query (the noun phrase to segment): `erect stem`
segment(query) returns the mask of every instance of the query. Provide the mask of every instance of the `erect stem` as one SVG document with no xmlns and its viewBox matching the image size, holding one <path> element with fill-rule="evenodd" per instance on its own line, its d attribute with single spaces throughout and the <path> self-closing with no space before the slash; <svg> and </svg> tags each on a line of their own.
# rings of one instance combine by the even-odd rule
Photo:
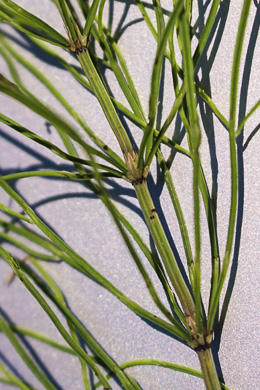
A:
<svg viewBox="0 0 260 390">
<path fill-rule="evenodd" d="M 162 226 L 149 192 L 145 179 L 140 179 L 133 182 L 137 197 L 150 232 L 163 262 L 172 285 L 180 301 L 189 325 L 193 328 L 193 322 L 196 318 L 195 313 L 194 301 L 182 276 L 173 253 L 171 249 Z M 196 332 L 195 328 L 190 330 Z"/>
<path fill-rule="evenodd" d="M 214 360 L 212 354 L 211 348 L 208 348 L 203 350 L 197 351 L 197 352 L 200 362 L 202 370 L 204 382 L 207 390 L 221 390 L 221 388 L 217 374 L 215 365 Z"/>
</svg>

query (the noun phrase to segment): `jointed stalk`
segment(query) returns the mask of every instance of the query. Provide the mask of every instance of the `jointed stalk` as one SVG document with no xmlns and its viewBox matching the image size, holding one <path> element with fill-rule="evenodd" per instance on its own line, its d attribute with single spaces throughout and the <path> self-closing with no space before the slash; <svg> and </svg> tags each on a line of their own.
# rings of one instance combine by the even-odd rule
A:
<svg viewBox="0 0 260 390">
<path fill-rule="evenodd" d="M 187 318 L 187 321 L 194 320 L 195 309 L 193 300 L 188 288 L 184 281 L 172 251 L 170 247 L 162 226 L 149 192 L 146 181 L 144 180 L 134 184 L 134 186 L 139 203 L 142 210 L 147 224 L 158 250 L 160 254 L 168 275 L 184 310 L 184 312 Z"/>
<path fill-rule="evenodd" d="M 54 125 L 68 152 L 64 152 L 53 144 L 0 113 L 0 121 L 66 160 L 72 162 L 79 173 L 49 170 L 18 172 L 0 177 L 0 187 L 24 210 L 25 216 L 1 204 L 0 209 L 19 220 L 20 227 L 0 221 L 0 226 L 22 236 L 44 248 L 48 254 L 37 251 L 4 232 L 0 232 L 0 238 L 16 246 L 36 259 L 50 261 L 60 259 L 103 286 L 136 314 L 178 337 L 196 351 L 201 365 L 203 378 L 207 390 L 219 390 L 223 386 L 219 382 L 210 345 L 213 337 L 213 327 L 220 297 L 228 270 L 232 254 L 236 220 L 238 192 L 236 141 L 246 121 L 259 105 L 259 100 L 237 126 L 236 121 L 238 80 L 242 47 L 251 1 L 244 0 L 234 52 L 231 85 L 229 121 L 223 116 L 209 96 L 194 81 L 194 72 L 206 45 L 219 8 L 220 0 L 213 0 L 206 23 L 194 54 L 191 49 L 191 41 L 195 36 L 195 28 L 191 25 L 193 0 L 173 0 L 173 12 L 168 13 L 162 9 L 160 0 L 154 0 L 149 7 L 154 9 L 157 28 L 153 26 L 146 8 L 148 4 L 135 0 L 157 43 L 157 50 L 152 73 L 148 120 L 146 120 L 138 94 L 116 40 L 112 35 L 112 21 L 107 29 L 103 23 L 103 12 L 106 0 L 95 0 L 91 2 L 78 0 L 78 4 L 86 20 L 81 24 L 79 16 L 69 0 L 52 0 L 57 6 L 64 23 L 68 39 L 61 35 L 51 27 L 10 0 L 0 0 L 0 19 L 28 35 L 58 46 L 76 54 L 86 79 L 79 68 L 71 65 L 55 52 L 36 42 L 55 58 L 85 87 L 94 93 L 120 146 L 125 162 L 98 137 L 47 78 L 28 61 L 17 53 L 4 39 L 1 43 L 0 51 L 8 66 L 15 85 L 0 74 L 0 90 L 40 115 Z M 50 229 L 7 182 L 33 176 L 49 176 L 82 181 L 106 206 L 146 284 L 153 301 L 169 321 L 157 317 L 143 308 L 124 294 L 98 272 Z M 95 372 L 104 388 L 111 389 L 108 379 L 115 374 L 125 390 L 139 390 L 139 385 L 122 369 L 139 364 L 156 364 L 181 371 L 183 367 L 150 359 L 118 365 L 111 359 L 70 310 L 63 297 L 61 290 L 35 260 L 30 260 L 41 276 L 23 262 L 15 259 L 5 249 L 0 247 L 0 254 L 10 265 L 17 276 L 42 307 L 58 330 L 70 346 L 62 349 L 79 357 L 85 389 L 90 390 L 91 386 L 87 377 L 86 364 Z M 201 135 L 196 104 L 196 92 L 201 96 L 229 132 L 231 171 L 231 201 L 227 241 L 222 269 L 220 265 L 215 217 L 199 154 Z M 182 274 L 157 213 L 146 180 L 155 155 L 160 166 L 177 216 L 188 265 L 189 281 Z M 195 252 L 194 259 L 184 217 L 169 171 L 173 158 L 166 162 L 160 148 L 162 142 L 191 158 L 193 168 L 193 197 Z M 149 231 L 160 257 L 147 247 L 135 229 L 120 213 L 108 195 L 102 180 L 109 177 L 122 178 L 132 183 Z M 13 57 L 39 79 L 85 131 L 100 149 L 90 146 L 70 124 L 34 96 L 23 84 L 13 62 Z M 201 294 L 201 236 L 200 194 L 202 196 L 208 223 L 212 260 L 212 275 L 208 314 L 208 319 L 204 312 Z M 169 59 L 172 67 L 173 84 L 176 98 L 162 128 L 155 129 L 163 59 Z M 47 389 L 54 389 L 53 385 L 34 364 L 14 335 L 15 329 L 1 318 L 0 326 L 27 365 Z M 104 79 L 96 66 L 96 61 L 101 62 L 112 71 L 131 108 L 129 109 L 109 95 Z M 171 314 L 158 296 L 143 262 L 131 241 L 132 237 L 157 274 L 172 310 Z M 165 134 L 178 112 L 186 131 L 189 151 L 171 141 Z M 131 139 L 119 117 L 117 109 L 144 131 L 139 151 L 134 150 Z M 27 390 L 32 388 L 11 375 L 0 364 L 0 369 L 7 378 L 0 378 L 0 382 L 13 384 Z M 70 332 L 65 329 L 38 289 L 46 295 L 66 318 Z M 176 27 L 183 68 L 178 65 L 175 56 L 173 32 Z M 95 55 L 95 46 L 90 45 L 91 35 L 103 51 L 104 60 Z M 34 224 L 45 234 L 43 238 L 30 229 L 26 229 L 23 221 Z M 89 356 L 80 345 L 79 337 L 83 338 L 96 356 Z M 88 159 L 79 158 L 76 148 L 78 143 L 83 147 Z M 100 370 L 98 364 L 109 371 L 106 377 Z M 189 370 L 192 375 L 201 376 L 197 371 Z M 170 17 L 165 27 L 164 14 Z M 105 160 L 109 165 L 101 164 L 100 159 Z M 179 88 L 179 77 L 184 81 Z"/>
<path fill-rule="evenodd" d="M 211 348 L 206 348 L 208 349 L 202 350 L 197 352 L 200 362 L 202 370 L 203 375 L 203 379 L 207 390 L 220 390 L 221 388 L 216 369 L 212 354 Z"/>
<path fill-rule="evenodd" d="M 196 312 L 196 320 L 199 331 L 202 331 L 201 317 L 202 313 L 201 304 L 200 286 L 201 262 L 201 250 L 200 211 L 199 188 L 199 173 L 200 167 L 199 148 L 201 136 L 196 108 L 196 104 L 194 82 L 194 72 L 191 52 L 188 19 L 187 11 L 182 13 L 179 23 L 183 54 L 184 64 L 184 80 L 187 90 L 187 104 L 189 111 L 191 131 L 189 135 L 189 139 L 191 151 L 191 156 L 193 164 L 193 188 L 194 210 L 194 224 L 195 246 L 194 273 L 194 293 Z"/>
<path fill-rule="evenodd" d="M 93 92 L 93 90 L 91 86 L 88 82 L 85 77 L 84 77 L 78 72 L 76 68 L 71 65 L 64 59 L 54 51 L 50 48 L 41 42 L 35 40 L 30 37 L 31 40 L 43 50 L 59 61 L 62 66 L 82 85 L 90 91 Z M 114 106 L 124 115 L 144 130 L 147 124 L 144 119 L 132 112 L 121 103 L 111 96 L 109 96 Z M 185 155 L 189 156 L 189 152 L 183 147 L 165 136 L 164 135 L 161 142 L 171 148 L 174 148 Z M 156 137 L 160 134 L 156 129 L 152 129 Z"/>
</svg>

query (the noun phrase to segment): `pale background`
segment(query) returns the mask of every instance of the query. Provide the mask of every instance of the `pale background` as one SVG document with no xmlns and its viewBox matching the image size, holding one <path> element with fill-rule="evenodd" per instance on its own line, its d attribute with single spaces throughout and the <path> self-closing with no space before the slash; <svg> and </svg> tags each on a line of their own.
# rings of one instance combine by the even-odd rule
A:
<svg viewBox="0 0 260 390">
<path fill-rule="evenodd" d="M 236 278 L 222 336 L 219 357 L 225 382 L 232 390 L 259 389 L 259 346 L 259 244 L 259 134 L 257 130 L 260 115 L 256 113 L 247 123 L 238 143 L 240 176 L 239 223 L 243 222 L 241 240 L 237 237 L 232 279 Z M 154 313 L 158 313 L 131 258 L 101 201 L 93 197 L 80 183 L 58 180 L 32 178 L 15 182 L 15 188 L 46 222 L 69 244 L 107 278 L 132 299 Z M 199 369 L 199 363 L 196 354 L 181 344 L 148 325 L 104 289 L 64 264 L 56 265 L 44 263 L 46 268 L 62 289 L 73 311 L 108 353 L 119 363 L 134 359 L 149 357 L 185 365 Z M 228 118 L 231 65 L 235 39 L 242 3 L 238 1 L 223 1 L 211 43 L 204 54 L 198 74 L 199 79 L 224 116 Z M 152 61 L 157 47 L 136 5 L 121 0 L 113 2 L 113 28 L 115 29 L 123 13 L 128 12 L 123 27 L 133 20 L 137 21 L 125 30 L 119 43 L 147 114 Z M 230 199 L 230 179 L 228 134 L 218 120 L 207 111 L 204 115 L 201 155 L 210 189 L 213 178 L 218 190 L 218 209 L 217 219 L 221 257 L 225 247 Z M 66 72 L 23 39 L 10 28 L 3 28 L 25 46 L 19 49 L 46 75 L 82 115 L 92 129 L 119 152 L 115 139 L 96 100 Z M 68 164 L 42 147 L 25 138 L 0 123 L 0 164 L 1 174 L 13 173 L 17 171 L 41 169 L 70 169 Z M 55 328 L 46 315 L 17 279 L 8 287 L 4 282 L 11 269 L 1 260 L 0 306 L 13 322 L 20 326 L 36 329 L 58 340 L 62 341 Z M 259 97 L 259 47 L 256 40 L 260 9 L 254 2 L 251 7 L 242 60 L 239 91 L 240 115 L 244 116 Z M 65 354 L 32 340 L 27 341 L 58 390 L 83 389 L 78 359 Z M 130 368 L 128 372 L 136 378 L 144 390 L 192 390 L 204 388 L 202 380 L 180 373 L 157 367 Z M 47 126 L 45 121 L 20 104 L 1 94 L 0 99 L 0 111 L 62 148 L 61 143 L 53 128 Z M 172 174 L 184 211 L 189 230 L 192 235 L 191 178 L 191 165 L 184 156 L 177 154 L 173 165 Z M 108 185 L 112 189 L 112 195 L 117 205 L 138 229 L 148 244 L 149 238 L 131 186 L 117 181 L 112 186 L 111 180 Z M 184 255 L 177 223 L 166 191 L 153 166 L 154 180 L 149 179 L 149 184 L 160 214 L 164 212 L 169 228 L 167 232 L 171 235 L 182 259 Z M 63 33 L 63 24 L 50 0 L 35 1 L 23 0 L 18 3 Z M 4 336 L 0 333 L 0 358 L 31 383 L 38 389 L 42 388 L 18 356 Z M 27 87 L 66 118 L 68 114 L 28 72 L 22 70 L 20 74 Z M 203 260 L 203 296 L 206 303 L 209 286 L 210 256 L 206 223 L 202 224 Z M 172 104 L 173 98 L 169 69 L 166 62 L 162 118 L 166 117 Z M 116 99 L 124 102 L 124 98 L 112 76 L 105 72 Z M 20 212 L 17 205 L 1 191 L 1 202 Z M 0 56 L 0 70 L 6 77 L 10 77 L 6 64 Z M 127 122 L 139 145 L 141 134 L 132 124 Z M 23 253 L 9 245 L 4 246 L 21 258 Z M 201 12 L 209 7 L 208 2 L 197 1 Z M 171 9 L 171 1 L 161 1 L 164 8 Z M 183 129 L 179 129 L 177 121 L 175 134 L 183 135 Z M 197 24 L 199 30 L 205 21 L 200 17 Z M 115 382 L 111 382 L 114 390 L 121 388 Z M 68 60 L 74 61 L 69 54 L 63 54 Z M 199 17 L 197 9 L 193 21 Z M 255 129 L 254 138 L 248 138 Z M 152 278 L 160 291 L 156 278 Z M 224 13 L 229 9 L 227 20 Z M 175 129 L 172 124 L 169 134 Z M 5 390 L 9 386 L 0 385 Z"/>
</svg>

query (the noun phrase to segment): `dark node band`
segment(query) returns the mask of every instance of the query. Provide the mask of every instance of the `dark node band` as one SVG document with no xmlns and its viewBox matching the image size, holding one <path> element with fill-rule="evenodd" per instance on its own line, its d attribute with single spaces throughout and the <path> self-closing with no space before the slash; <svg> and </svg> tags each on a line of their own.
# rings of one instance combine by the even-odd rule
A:
<svg viewBox="0 0 260 390">
<path fill-rule="evenodd" d="M 142 176 L 141 178 L 138 178 L 134 180 L 130 183 L 132 183 L 132 185 L 136 185 L 141 184 L 146 181 L 146 178 Z"/>
<path fill-rule="evenodd" d="M 86 46 L 82 46 L 78 48 L 76 48 L 75 53 L 77 55 L 86 51 L 87 49 L 87 47 Z"/>
<path fill-rule="evenodd" d="M 193 349 L 197 352 L 209 349 L 211 346 L 211 344 L 205 344 L 204 345 L 200 345 L 197 347 Z"/>
</svg>

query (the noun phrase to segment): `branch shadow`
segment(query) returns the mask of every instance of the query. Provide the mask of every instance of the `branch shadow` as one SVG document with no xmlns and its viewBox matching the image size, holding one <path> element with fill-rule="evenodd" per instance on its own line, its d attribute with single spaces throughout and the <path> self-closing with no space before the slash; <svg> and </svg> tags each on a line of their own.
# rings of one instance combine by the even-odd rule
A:
<svg viewBox="0 0 260 390">
<path fill-rule="evenodd" d="M 223 328 L 233 290 L 235 283 L 239 262 L 239 256 L 244 210 L 244 186 L 245 182 L 244 173 L 244 158 L 243 154 L 250 141 L 257 132 L 260 127 L 259 124 L 252 132 L 244 144 L 244 137 L 243 130 L 237 139 L 237 149 L 238 171 L 238 200 L 235 241 L 234 246 L 234 251 L 229 279 L 220 316 L 215 325 L 215 335 L 216 333 L 215 347 L 217 351 L 219 350 Z M 252 27 L 246 55 L 240 92 L 238 123 L 245 117 L 246 113 L 247 100 L 253 57 L 254 59 L 257 38 L 260 24 L 260 6 L 256 4 L 256 9 L 255 18 Z"/>
<path fill-rule="evenodd" d="M 15 376 L 31 389 L 33 389 L 32 388 L 28 382 L 25 379 L 19 372 L 12 362 L 0 351 L 0 359 Z"/>
<path fill-rule="evenodd" d="M 211 31 L 206 44 L 195 71 L 195 78 L 210 98 L 211 98 L 211 87 L 210 72 L 214 63 L 221 42 L 229 12 L 230 0 L 223 2 L 221 2 Z M 197 98 L 201 121 L 207 138 L 210 158 L 212 186 L 210 192 L 211 202 L 215 226 L 217 232 L 217 210 L 218 188 L 218 160 L 216 150 L 215 132 L 214 123 L 214 112 L 204 102 L 201 97 L 197 93 Z M 199 30 L 194 34 L 199 38 L 205 25 L 204 16 L 209 3 L 210 2 L 203 3 L 203 0 L 198 1 L 199 16 L 194 28 Z M 218 333 L 215 332 L 215 337 L 212 343 L 212 351 L 219 379 L 224 383 L 224 378 L 218 355 L 218 348 L 216 347 L 218 340 Z M 201 72 L 201 78 L 199 81 L 199 72 Z M 209 53 L 209 47 L 211 51 Z"/>
<path fill-rule="evenodd" d="M 217 354 L 218 354 L 224 323 L 226 316 L 228 307 L 234 286 L 237 270 L 243 218 L 244 200 L 244 179 L 243 154 L 249 143 L 260 127 L 260 124 L 252 132 L 244 144 L 243 141 L 243 134 L 241 134 L 237 141 L 237 145 L 239 188 L 238 209 L 234 250 L 231 271 L 223 306 L 220 317 L 215 323 L 214 327 L 215 331 L 215 338 L 212 346 L 218 372 L 220 379 L 224 381 L 223 376 Z M 202 77 L 200 81 L 205 87 L 205 92 L 211 97 L 210 71 L 214 62 L 223 34 L 228 14 L 230 4 L 230 0 L 226 1 L 222 1 L 213 27 L 206 46 L 196 69 L 196 75 L 201 70 Z M 213 117 L 213 113 L 211 109 L 207 107 L 198 95 L 198 103 L 202 121 L 208 141 L 211 162 L 212 182 L 211 194 L 216 224 L 216 216 L 218 193 L 218 161 L 217 157 Z M 242 119 L 245 115 L 250 72 L 253 57 L 256 43 L 257 31 L 259 24 L 259 5 L 255 2 L 257 9 L 256 15 L 251 35 L 246 58 L 240 95 L 239 118 Z M 158 174 L 156 184 L 150 176 L 147 181 L 154 195 L 155 205 L 173 250 L 183 274 L 186 275 L 185 271 L 181 263 L 179 255 L 170 231 L 167 226 L 159 199 L 163 189 L 163 182 Z M 125 206 L 130 208 L 143 219 L 140 210 L 128 200 L 122 198 L 122 194 L 130 197 L 134 197 L 134 190 L 125 189 L 114 180 L 106 180 L 106 183 L 111 186 L 111 194 L 114 200 L 121 203 Z M 131 5 L 135 4 L 134 1 L 120 0 L 115 0 L 126 4 L 120 21 L 115 30 L 114 39 L 118 41 L 124 32 L 131 24 L 124 24 Z M 9 140 L 26 151 L 41 161 L 43 165 L 38 165 L 38 169 L 45 167 L 56 167 L 51 160 L 21 144 L 11 137 L 7 136 Z M 60 199 L 78 197 L 91 197 L 98 198 L 93 194 L 74 193 L 63 194 L 47 198 L 32 205 L 33 209 L 50 202 L 55 201 Z M 204 17 L 209 1 L 203 4 L 203 0 L 198 0 L 199 12 L 199 18 L 195 25 L 198 30 L 197 36 L 200 36 L 204 23 Z M 37 57 L 54 66 L 63 68 L 51 59 L 53 58 L 42 54 L 36 45 L 24 48 L 34 51 Z M 175 125 L 174 136 L 174 140 L 181 142 L 185 135 L 185 130 L 181 124 L 180 118 L 178 117 Z M 109 30 L 112 32 L 114 7 L 114 0 L 111 0 L 109 11 Z M 99 65 L 100 72 L 111 94 L 105 73 L 106 68 Z M 131 139 L 134 142 L 131 132 L 122 114 L 118 112 Z M 169 167 L 173 162 L 176 152 L 172 151 L 168 161 Z M 207 53 L 213 41 L 213 43 L 209 57 L 207 59 Z M 141 22 L 141 18 L 133 22 Z M 153 7 L 149 4 L 146 4 L 147 7 Z M 160 121 L 160 112 L 157 120 Z"/>
<path fill-rule="evenodd" d="M 228 15 L 230 3 L 230 0 L 221 3 L 214 23 L 206 45 L 195 70 L 195 77 L 206 93 L 211 99 L 211 89 L 210 72 L 219 48 L 224 31 Z M 216 213 L 217 209 L 218 187 L 218 162 L 217 158 L 215 137 L 214 120 L 214 114 L 210 107 L 201 98 L 197 93 L 197 97 L 200 114 L 203 125 L 208 142 L 211 165 L 211 179 L 212 177 L 211 199 L 212 207 L 216 226 L 217 228 L 217 220 Z M 198 37 L 201 34 L 204 27 L 204 17 L 206 9 L 205 4 L 203 4 L 203 0 L 199 0 L 198 3 L 199 10 L 198 27 Z M 201 70 L 201 79 L 198 81 L 198 74 Z M 212 46 L 210 54 L 207 53 L 212 43 Z"/>
<path fill-rule="evenodd" d="M 20 380 L 27 386 L 28 386 L 28 389 L 33 389 L 33 388 L 29 383 L 29 382 L 25 380 L 25 379 L 22 375 L 17 369 L 11 361 L 0 351 L 0 361 L 2 361 L 11 372 L 14 375 Z"/>
<path fill-rule="evenodd" d="M 237 140 L 238 179 L 238 201 L 237 212 L 236 231 L 232 264 L 227 288 L 221 312 L 220 317 L 216 316 L 214 327 L 215 337 L 212 346 L 213 355 L 220 380 L 225 383 L 218 356 L 223 328 L 235 282 L 237 271 L 243 219 L 244 201 L 244 174 L 243 153 L 254 135 L 256 134 L 260 126 L 256 126 L 243 146 L 243 134 L 241 133 Z M 211 35 L 200 61 L 198 65 L 202 72 L 202 83 L 207 86 L 207 94 L 211 96 L 209 73 L 214 61 L 224 29 L 227 17 L 230 2 L 222 2 Z M 258 5 L 256 12 L 255 19 L 252 28 L 246 56 L 240 93 L 239 110 L 239 121 L 246 116 L 246 106 L 251 68 L 253 59 L 260 19 L 260 9 Z M 213 186 L 212 187 L 212 198 L 216 220 L 218 185 L 217 181 L 218 173 L 218 165 L 216 152 L 214 131 L 213 124 L 213 113 L 209 108 L 204 110 L 204 104 L 198 96 L 198 100 L 202 119 L 208 140 L 211 159 L 212 177 Z M 207 50 L 218 24 L 218 29 L 209 60 L 206 57 Z"/>
<path fill-rule="evenodd" d="M 31 356 L 38 367 L 50 382 L 54 385 L 57 390 L 62 390 L 62 388 L 52 374 L 50 370 L 40 357 L 36 350 L 35 349 L 32 345 L 27 339 L 27 338 L 22 335 L 17 334 L 19 335 L 16 335 L 17 339 L 22 343 L 27 351 Z M 0 314 L 9 325 L 15 325 L 6 312 L 0 306 Z M 15 374 L 19 379 L 23 380 L 18 372 L 15 369 Z M 8 365 L 10 366 L 9 367 L 13 372 L 13 366 Z M 0 355 L 1 357 L 1 352 Z"/>
</svg>

